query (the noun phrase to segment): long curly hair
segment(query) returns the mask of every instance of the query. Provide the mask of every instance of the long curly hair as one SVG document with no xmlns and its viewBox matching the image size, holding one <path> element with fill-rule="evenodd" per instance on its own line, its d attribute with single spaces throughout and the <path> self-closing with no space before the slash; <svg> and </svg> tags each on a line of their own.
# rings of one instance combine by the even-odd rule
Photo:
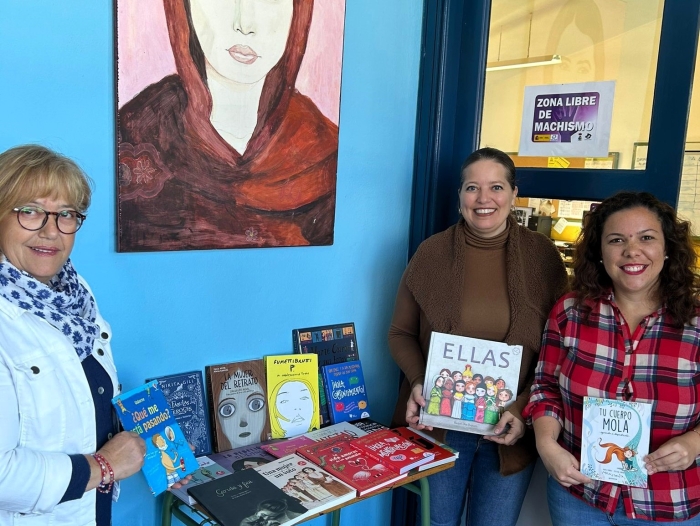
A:
<svg viewBox="0 0 700 526">
<path fill-rule="evenodd" d="M 640 207 L 645 208 L 656 215 L 661 223 L 667 258 L 659 276 L 659 295 L 674 323 L 680 325 L 687 323 L 694 317 L 700 288 L 700 279 L 694 272 L 697 257 L 690 236 L 690 223 L 679 219 L 674 209 L 648 192 L 620 192 L 606 199 L 593 211 L 585 216 L 582 229 L 576 244 L 573 264 L 574 276 L 572 287 L 577 296 L 579 305 L 585 305 L 585 300 L 598 301 L 614 284 L 601 263 L 602 253 L 602 236 L 605 223 L 611 215 L 619 211 Z"/>
</svg>

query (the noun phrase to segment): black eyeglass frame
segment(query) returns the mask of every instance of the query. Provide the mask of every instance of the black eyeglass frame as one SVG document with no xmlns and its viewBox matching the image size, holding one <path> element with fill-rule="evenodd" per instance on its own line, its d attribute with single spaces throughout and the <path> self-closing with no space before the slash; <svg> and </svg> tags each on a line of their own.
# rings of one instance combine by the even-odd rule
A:
<svg viewBox="0 0 700 526">
<path fill-rule="evenodd" d="M 64 235 L 73 235 L 81 228 L 83 223 L 87 218 L 87 216 L 75 210 L 66 210 L 59 212 L 49 212 L 37 206 L 25 206 L 21 207 L 16 207 L 11 210 L 16 213 L 17 220 L 21 227 L 29 231 L 37 231 L 42 229 L 46 224 L 50 215 L 54 215 L 57 229 Z M 36 228 L 28 228 L 20 221 L 20 212 L 27 208 L 32 208 L 44 212 L 45 216 L 40 226 Z M 62 230 L 58 223 L 59 215 L 64 212 L 70 212 L 75 213 L 79 221 L 76 229 L 72 232 L 66 232 Z"/>
</svg>

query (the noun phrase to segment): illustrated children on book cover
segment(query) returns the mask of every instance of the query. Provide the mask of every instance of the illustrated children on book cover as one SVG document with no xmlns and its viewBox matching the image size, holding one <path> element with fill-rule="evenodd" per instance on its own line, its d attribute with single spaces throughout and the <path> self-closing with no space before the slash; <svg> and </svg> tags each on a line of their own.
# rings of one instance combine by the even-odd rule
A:
<svg viewBox="0 0 700 526">
<path fill-rule="evenodd" d="M 190 473 L 194 472 L 199 466 L 180 428 L 174 418 L 157 381 L 153 381 L 113 398 L 112 402 L 116 409 L 117 414 L 125 430 L 135 432 L 145 440 L 146 452 L 142 470 L 154 495 L 158 495 Z"/>
<path fill-rule="evenodd" d="M 307 355 L 290 355 L 268 356 L 265 359 L 267 375 L 270 422 L 273 438 L 287 438 L 299 435 L 318 428 L 320 423 L 319 412 L 317 355 L 312 354 Z"/>
<path fill-rule="evenodd" d="M 258 443 L 269 439 L 270 431 L 267 407 L 265 373 L 262 359 L 208 366 L 205 369 L 211 414 L 215 452 L 219 452 Z"/>
<path fill-rule="evenodd" d="M 504 343 L 432 332 L 423 394 L 427 404 L 425 408 L 421 408 L 420 424 L 487 435 L 492 433 L 502 413 L 512 402 L 517 391 L 522 353 L 522 346 L 510 346 Z"/>
<path fill-rule="evenodd" d="M 642 459 L 649 451 L 651 412 L 652 404 L 637 402 L 629 402 L 591 397 L 584 397 L 582 442 L 580 472 L 593 479 L 643 488 L 647 488 L 647 473 Z"/>
</svg>

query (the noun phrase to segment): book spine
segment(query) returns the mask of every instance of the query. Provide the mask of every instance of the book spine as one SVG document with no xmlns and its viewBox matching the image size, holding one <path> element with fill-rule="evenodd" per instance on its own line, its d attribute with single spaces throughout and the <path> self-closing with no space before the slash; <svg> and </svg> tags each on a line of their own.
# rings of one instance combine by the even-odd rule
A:
<svg viewBox="0 0 700 526">
<path fill-rule="evenodd" d="M 216 420 L 216 413 L 214 403 L 213 383 L 211 377 L 211 366 L 205 366 L 205 380 L 207 395 L 207 402 L 209 409 L 209 413 L 211 433 L 212 442 L 214 451 L 218 453 L 221 452 L 218 435 L 219 431 Z"/>
<path fill-rule="evenodd" d="M 293 349 L 293 353 L 295 353 L 302 354 L 304 352 L 299 344 L 299 330 L 297 329 L 293 329 L 292 331 Z"/>
<path fill-rule="evenodd" d="M 326 370 L 324 366 L 322 373 L 319 376 L 323 385 L 322 384 L 323 391 L 325 395 L 325 417 L 323 409 L 321 412 L 323 418 L 328 418 L 329 424 L 336 424 L 337 420 L 334 408 L 333 407 L 330 389 L 328 388 L 329 382 L 326 376 Z"/>
</svg>

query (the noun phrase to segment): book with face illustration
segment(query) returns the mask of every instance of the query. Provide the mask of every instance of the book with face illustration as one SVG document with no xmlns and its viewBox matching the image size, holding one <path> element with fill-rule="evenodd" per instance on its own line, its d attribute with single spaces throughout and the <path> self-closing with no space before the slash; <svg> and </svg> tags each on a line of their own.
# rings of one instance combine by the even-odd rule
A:
<svg viewBox="0 0 700 526">
<path fill-rule="evenodd" d="M 268 418 L 265 371 L 262 359 L 206 366 L 205 372 L 210 412 L 214 451 L 218 453 L 239 447 L 257 444 L 270 438 L 270 426 Z"/>
<path fill-rule="evenodd" d="M 301 355 L 287 355 L 265 356 L 265 362 L 267 377 L 269 415 L 272 438 L 291 438 L 319 428 L 318 360 L 316 354 Z"/>
<path fill-rule="evenodd" d="M 491 435 L 502 414 L 514 400 L 517 394 L 522 354 L 522 346 L 442 333 L 432 332 L 423 392 L 427 404 L 420 411 L 420 424 L 485 435 Z"/>
<path fill-rule="evenodd" d="M 295 454 L 291 454 L 254 469 L 290 497 L 295 498 L 308 510 L 318 513 L 353 499 L 356 495 L 355 489 L 342 482 L 308 460 Z"/>
</svg>

